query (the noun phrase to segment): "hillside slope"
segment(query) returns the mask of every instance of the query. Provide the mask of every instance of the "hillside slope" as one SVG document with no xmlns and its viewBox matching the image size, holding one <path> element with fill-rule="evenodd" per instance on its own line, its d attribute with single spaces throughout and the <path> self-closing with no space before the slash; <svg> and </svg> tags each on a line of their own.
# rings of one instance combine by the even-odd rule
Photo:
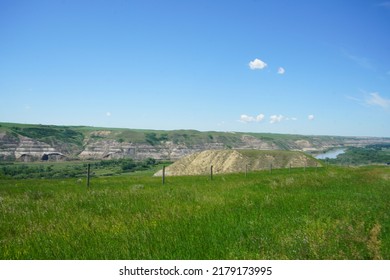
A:
<svg viewBox="0 0 390 280">
<path fill-rule="evenodd" d="M 206 150 L 241 149 L 270 150 L 286 150 L 310 152 L 318 152 L 333 148 L 350 146 L 359 147 L 372 144 L 390 143 L 390 138 L 354 137 L 289 135 L 264 133 L 220 132 L 213 131 L 203 132 L 192 130 L 174 130 L 170 131 L 88 127 L 84 126 L 62 126 L 4 123 L 0 123 L 0 160 L 15 161 L 64 160 L 79 160 L 125 158 L 141 159 L 152 158 L 166 160 L 176 160 L 188 155 Z"/>
<path fill-rule="evenodd" d="M 305 167 L 303 166 L 320 166 L 319 162 L 313 158 L 301 152 L 285 151 L 272 151 L 250 150 L 207 150 L 187 156 L 179 160 L 167 167 L 165 171 L 167 176 L 200 175 L 209 174 L 212 165 L 214 174 L 234 173 L 243 172 L 247 170 L 262 170 L 271 168 Z M 154 175 L 157 176 L 162 176 L 162 172 L 161 170 Z"/>
</svg>

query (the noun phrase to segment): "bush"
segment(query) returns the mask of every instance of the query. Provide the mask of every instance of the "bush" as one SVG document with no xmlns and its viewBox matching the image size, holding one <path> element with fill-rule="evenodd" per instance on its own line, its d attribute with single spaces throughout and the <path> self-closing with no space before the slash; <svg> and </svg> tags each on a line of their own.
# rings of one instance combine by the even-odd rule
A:
<svg viewBox="0 0 390 280">
<path fill-rule="evenodd" d="M 122 170 L 126 172 L 133 171 L 137 165 L 138 164 L 135 164 L 133 160 L 129 159 L 131 160 L 127 160 L 123 162 L 121 166 Z"/>
</svg>

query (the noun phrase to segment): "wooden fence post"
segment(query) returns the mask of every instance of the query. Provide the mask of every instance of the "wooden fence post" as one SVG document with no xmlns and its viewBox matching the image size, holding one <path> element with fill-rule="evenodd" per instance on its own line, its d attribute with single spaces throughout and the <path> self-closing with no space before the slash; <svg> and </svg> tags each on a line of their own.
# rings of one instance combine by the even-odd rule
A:
<svg viewBox="0 0 390 280">
<path fill-rule="evenodd" d="M 211 165 L 210 170 L 210 179 L 213 180 L 213 165 Z"/>
<path fill-rule="evenodd" d="M 90 165 L 88 162 L 87 169 L 87 186 L 89 189 L 90 185 Z"/>
<path fill-rule="evenodd" d="M 270 167 L 270 172 L 272 175 L 272 171 L 273 167 L 271 162 Z"/>
<path fill-rule="evenodd" d="M 165 185 L 165 165 L 163 166 L 162 175 L 162 184 Z"/>
</svg>

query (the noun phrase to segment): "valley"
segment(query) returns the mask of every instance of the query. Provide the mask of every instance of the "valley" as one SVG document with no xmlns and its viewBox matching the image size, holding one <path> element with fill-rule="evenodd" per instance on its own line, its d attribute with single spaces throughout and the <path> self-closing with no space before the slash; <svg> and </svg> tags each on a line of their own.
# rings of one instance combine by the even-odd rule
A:
<svg viewBox="0 0 390 280">
<path fill-rule="evenodd" d="M 229 132 L 218 132 L 214 131 L 204 132 L 193 130 L 175 130 L 171 131 L 110 128 L 102 128 L 79 126 L 59 126 L 0 123 L 0 161 L 19 161 L 23 162 L 46 161 L 89 160 L 131 158 L 137 160 L 152 158 L 159 160 L 170 160 L 174 161 L 191 154 L 207 150 L 244 149 L 267 150 L 285 150 L 306 152 L 314 155 L 334 148 L 357 147 L 363 147 L 367 145 L 382 144 L 390 144 L 390 138 L 327 136 L 314 136 L 259 133 Z"/>
</svg>

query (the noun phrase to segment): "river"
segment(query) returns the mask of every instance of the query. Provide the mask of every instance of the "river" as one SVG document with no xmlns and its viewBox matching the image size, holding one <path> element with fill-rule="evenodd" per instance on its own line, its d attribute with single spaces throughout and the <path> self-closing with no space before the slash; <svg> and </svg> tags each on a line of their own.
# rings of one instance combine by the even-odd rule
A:
<svg viewBox="0 0 390 280">
<path fill-rule="evenodd" d="M 333 159 L 337 158 L 338 155 L 345 153 L 346 148 L 340 148 L 338 149 L 330 150 L 324 153 L 319 154 L 315 156 L 315 158 L 320 159 L 327 159 L 325 158 Z"/>
</svg>

